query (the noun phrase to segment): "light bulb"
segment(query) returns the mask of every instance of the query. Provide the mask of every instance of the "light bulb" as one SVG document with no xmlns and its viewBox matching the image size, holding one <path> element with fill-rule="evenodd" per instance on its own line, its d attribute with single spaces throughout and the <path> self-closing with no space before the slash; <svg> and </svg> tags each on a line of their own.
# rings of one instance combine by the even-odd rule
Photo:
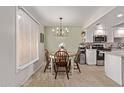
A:
<svg viewBox="0 0 124 93">
<path fill-rule="evenodd" d="M 65 29 L 66 30 L 68 30 L 67 26 Z"/>
<path fill-rule="evenodd" d="M 53 33 L 55 30 L 56 29 L 52 29 Z"/>
<path fill-rule="evenodd" d="M 56 29 L 59 30 L 58 26 Z"/>
<path fill-rule="evenodd" d="M 66 31 L 69 32 L 69 30 Z"/>
</svg>

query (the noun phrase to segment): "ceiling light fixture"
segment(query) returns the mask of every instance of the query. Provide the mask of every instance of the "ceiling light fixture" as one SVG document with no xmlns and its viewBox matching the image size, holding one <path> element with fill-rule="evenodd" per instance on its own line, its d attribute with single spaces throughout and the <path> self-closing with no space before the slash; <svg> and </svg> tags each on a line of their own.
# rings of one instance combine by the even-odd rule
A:
<svg viewBox="0 0 124 93">
<path fill-rule="evenodd" d="M 123 14 L 118 14 L 117 17 L 119 18 L 123 16 Z"/>
<path fill-rule="evenodd" d="M 63 37 L 68 35 L 69 31 L 69 29 L 68 28 L 63 26 L 62 21 L 63 18 L 62 17 L 58 18 L 60 19 L 60 22 L 59 27 L 53 27 L 52 31 L 55 36 L 59 37 Z"/>
</svg>

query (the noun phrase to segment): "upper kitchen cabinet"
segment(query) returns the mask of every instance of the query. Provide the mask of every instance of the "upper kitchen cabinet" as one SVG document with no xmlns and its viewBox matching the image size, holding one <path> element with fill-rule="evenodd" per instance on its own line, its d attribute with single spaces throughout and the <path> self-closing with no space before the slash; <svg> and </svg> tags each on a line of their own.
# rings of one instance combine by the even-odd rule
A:
<svg viewBox="0 0 124 93">
<path fill-rule="evenodd" d="M 112 32 L 114 32 L 114 38 L 124 38 L 124 28 L 119 28 L 115 29 L 116 30 Z"/>
<path fill-rule="evenodd" d="M 86 42 L 94 42 L 94 36 L 106 36 L 107 34 L 106 24 L 102 21 L 104 20 L 102 20 L 101 19 L 97 21 L 93 24 L 87 28 L 87 33 Z M 104 22 L 106 20 L 105 18 Z"/>
<path fill-rule="evenodd" d="M 87 29 L 86 36 L 86 42 L 93 42 L 93 29 L 94 28 L 90 27 Z"/>
<path fill-rule="evenodd" d="M 121 23 L 113 26 L 113 30 L 114 38 L 123 38 L 124 36 L 124 23 Z"/>
</svg>

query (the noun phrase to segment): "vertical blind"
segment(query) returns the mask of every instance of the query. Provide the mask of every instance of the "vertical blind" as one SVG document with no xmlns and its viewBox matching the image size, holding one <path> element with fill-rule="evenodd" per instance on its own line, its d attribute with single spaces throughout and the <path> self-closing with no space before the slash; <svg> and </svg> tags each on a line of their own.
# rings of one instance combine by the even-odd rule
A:
<svg viewBox="0 0 124 93">
<path fill-rule="evenodd" d="M 31 64 L 32 63 L 36 62 L 39 58 L 38 51 L 38 42 L 39 36 L 38 38 L 39 28 L 39 24 L 34 21 L 26 12 L 21 9 L 18 9 L 17 12 L 17 32 L 16 36 L 17 40 L 16 44 L 17 43 L 16 47 L 17 53 L 16 51 L 17 55 L 17 64 L 18 68 L 25 67 Z"/>
</svg>

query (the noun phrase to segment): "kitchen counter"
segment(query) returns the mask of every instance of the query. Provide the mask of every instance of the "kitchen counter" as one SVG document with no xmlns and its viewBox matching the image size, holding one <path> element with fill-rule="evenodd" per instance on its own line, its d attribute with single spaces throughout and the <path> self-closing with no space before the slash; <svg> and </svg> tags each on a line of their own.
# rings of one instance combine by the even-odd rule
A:
<svg viewBox="0 0 124 93">
<path fill-rule="evenodd" d="M 104 52 L 112 55 L 114 55 L 124 57 L 124 50 L 113 50 L 109 52 Z"/>
<path fill-rule="evenodd" d="M 124 85 L 124 50 L 113 50 L 109 52 L 105 52 L 105 72 L 106 76 L 107 76 L 117 83 L 122 86 Z"/>
</svg>

